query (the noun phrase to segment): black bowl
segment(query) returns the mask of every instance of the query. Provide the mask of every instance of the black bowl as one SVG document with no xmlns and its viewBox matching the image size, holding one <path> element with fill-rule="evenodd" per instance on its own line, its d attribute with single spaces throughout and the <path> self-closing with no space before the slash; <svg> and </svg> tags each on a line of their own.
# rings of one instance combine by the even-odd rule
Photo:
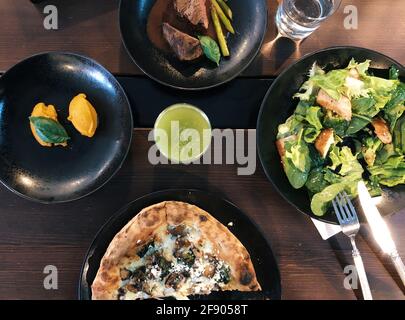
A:
<svg viewBox="0 0 405 320">
<path fill-rule="evenodd" d="M 308 72 L 315 61 L 327 70 L 346 67 L 352 57 L 358 61 L 371 60 L 371 67 L 374 73 L 379 76 L 388 77 L 388 68 L 394 64 L 400 71 L 401 80 L 405 78 L 405 70 L 402 65 L 390 58 L 380 53 L 367 49 L 355 47 L 332 47 L 309 54 L 287 68 L 273 83 L 266 94 L 259 113 L 257 124 L 257 142 L 259 157 L 267 177 L 282 196 L 298 210 L 315 219 L 326 222 L 336 223 L 336 216 L 330 211 L 321 217 L 314 215 L 310 208 L 310 199 L 305 188 L 297 190 L 291 186 L 283 170 L 275 144 L 278 125 L 284 122 L 295 110 L 298 101 L 292 98 L 307 78 Z M 401 185 L 384 190 L 381 201 L 378 206 L 383 215 L 386 215 L 400 211 L 405 205 L 405 186 Z"/>
<path fill-rule="evenodd" d="M 76 54 L 55 52 L 35 55 L 19 63 L 6 72 L 0 79 L 0 179 L 3 184 L 15 193 L 28 199 L 46 203 L 71 201 L 82 197 L 96 190 L 107 182 L 120 167 L 130 147 L 133 125 L 130 106 L 124 91 L 113 75 L 93 60 Z M 32 137 L 28 118 L 37 102 L 54 105 L 58 113 L 58 119 L 67 131 L 71 138 L 68 143 L 68 147 L 43 147 Z M 67 119 L 69 102 L 77 93 L 85 93 L 98 113 L 99 125 L 93 138 L 88 138 L 81 135 Z"/>
<path fill-rule="evenodd" d="M 233 292 L 213 293 L 208 296 L 195 296 L 194 299 L 229 299 L 233 300 L 246 299 L 269 299 L 276 300 L 281 299 L 281 284 L 279 270 L 269 242 L 262 233 L 257 225 L 237 207 L 228 201 L 206 192 L 195 190 L 174 189 L 155 192 L 144 196 L 130 203 L 113 215 L 100 230 L 93 241 L 88 251 L 81 271 L 78 294 L 80 300 L 91 300 L 91 286 L 99 268 L 101 259 L 114 236 L 139 212 L 144 208 L 163 201 L 181 201 L 193 204 L 205 210 L 226 226 L 230 221 L 234 224 L 228 228 L 239 239 L 249 252 L 262 290 L 260 293 L 247 293 Z"/>
<path fill-rule="evenodd" d="M 244 70 L 252 61 L 260 50 L 267 28 L 267 0 L 232 1 L 229 3 L 235 16 L 233 23 L 236 33 L 229 37 L 228 43 L 231 54 L 231 58 L 222 58 L 219 68 L 207 60 L 193 63 L 182 63 L 157 49 L 150 41 L 146 31 L 146 26 L 149 13 L 156 0 L 121 0 L 119 14 L 121 36 L 128 53 L 140 69 L 151 78 L 165 85 L 181 89 L 204 89 L 216 86 L 231 80 Z"/>
</svg>

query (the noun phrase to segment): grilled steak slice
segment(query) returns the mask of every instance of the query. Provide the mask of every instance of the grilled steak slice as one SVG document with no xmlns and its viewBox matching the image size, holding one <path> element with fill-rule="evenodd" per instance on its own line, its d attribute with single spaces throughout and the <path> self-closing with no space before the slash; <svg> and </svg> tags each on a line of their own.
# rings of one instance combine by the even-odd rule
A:
<svg viewBox="0 0 405 320">
<path fill-rule="evenodd" d="M 189 61 L 194 60 L 202 56 L 203 52 L 199 40 L 189 35 L 178 30 L 167 23 L 163 23 L 162 27 L 163 29 L 163 35 L 165 39 L 169 44 L 172 49 L 178 58 L 183 61 Z"/>
<path fill-rule="evenodd" d="M 209 23 L 207 12 L 206 4 L 206 0 L 173 0 L 175 9 L 181 17 L 186 19 L 194 25 L 202 25 L 207 30 Z"/>
</svg>

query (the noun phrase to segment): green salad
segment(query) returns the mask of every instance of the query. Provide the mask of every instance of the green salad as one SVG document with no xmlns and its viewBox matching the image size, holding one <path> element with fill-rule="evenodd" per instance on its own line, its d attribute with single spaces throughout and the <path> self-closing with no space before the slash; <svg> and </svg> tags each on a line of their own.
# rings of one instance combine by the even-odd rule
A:
<svg viewBox="0 0 405 320">
<path fill-rule="evenodd" d="M 376 76 L 369 70 L 370 60 L 359 63 L 352 59 L 346 69 L 337 69 L 326 72 L 315 63 L 309 72 L 309 78 L 294 96 L 299 102 L 294 112 L 284 123 L 279 125 L 276 144 L 287 177 L 292 186 L 297 189 L 305 187 L 311 199 L 311 209 L 315 215 L 322 216 L 327 212 L 333 198 L 341 191 L 345 191 L 353 198 L 357 193 L 357 182 L 363 178 L 372 196 L 380 195 L 382 186 L 390 187 L 405 183 L 405 84 L 399 80 L 399 70 L 393 66 L 389 70 L 388 79 Z"/>
</svg>

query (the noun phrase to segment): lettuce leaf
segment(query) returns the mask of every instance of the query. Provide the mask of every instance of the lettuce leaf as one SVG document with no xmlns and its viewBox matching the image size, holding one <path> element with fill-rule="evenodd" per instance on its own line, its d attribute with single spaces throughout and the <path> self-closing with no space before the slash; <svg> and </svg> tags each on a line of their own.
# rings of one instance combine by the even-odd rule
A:
<svg viewBox="0 0 405 320">
<path fill-rule="evenodd" d="M 396 122 L 401 116 L 405 110 L 404 102 L 405 103 L 405 83 L 400 83 L 392 93 L 391 97 L 387 103 L 384 109 L 384 118 L 390 125 L 392 131 L 395 126 Z"/>
<path fill-rule="evenodd" d="M 322 75 L 325 73 L 323 69 L 318 66 L 316 62 L 314 62 L 314 63 L 309 71 L 308 75 L 309 79 L 303 83 L 303 84 L 299 90 L 300 91 L 293 96 L 294 98 L 298 98 L 302 101 L 307 101 L 313 98 L 314 92 L 316 88 L 315 83 L 310 79 L 313 77 L 317 75 Z"/>
<path fill-rule="evenodd" d="M 309 172 L 311 165 L 309 154 L 309 150 L 307 144 L 303 141 L 302 136 L 302 131 L 298 137 L 297 141 L 291 142 L 286 142 L 286 150 L 285 157 L 290 160 L 295 167 L 302 172 Z"/>
<path fill-rule="evenodd" d="M 351 197 L 355 196 L 357 192 L 355 187 L 358 181 L 360 181 L 362 177 L 356 173 L 355 173 L 342 178 L 341 182 L 329 185 L 320 192 L 316 193 L 311 200 L 311 209 L 314 214 L 318 216 L 323 216 L 326 212 L 329 207 L 332 200 L 336 197 L 338 193 L 342 191 L 346 191 Z"/>
<path fill-rule="evenodd" d="M 346 96 L 351 99 L 353 98 L 364 97 L 368 97 L 369 95 L 369 90 L 366 86 L 364 82 L 362 80 L 347 76 L 344 84 L 344 88 L 340 91 Z"/>
<path fill-rule="evenodd" d="M 312 106 L 307 109 L 305 120 L 317 130 L 321 130 L 323 127 L 321 123 L 320 116 L 321 112 L 321 108 L 316 106 Z"/>
<path fill-rule="evenodd" d="M 286 151 L 285 155 L 283 158 L 284 168 L 288 179 L 291 185 L 296 189 L 298 189 L 305 185 L 311 166 L 311 158 L 309 155 L 309 150 L 308 146 L 302 138 L 302 130 L 298 137 L 297 141 L 287 141 L 285 145 Z"/>
<path fill-rule="evenodd" d="M 375 178 L 380 184 L 385 185 L 389 187 L 392 187 L 396 185 L 405 183 L 405 161 L 403 155 L 396 155 L 390 157 L 386 162 L 380 165 L 375 165 L 369 168 L 368 169 L 371 175 L 375 177 Z"/>
<path fill-rule="evenodd" d="M 355 68 L 358 72 L 361 75 L 365 76 L 370 66 L 370 64 L 371 60 L 365 60 L 365 61 L 361 63 L 357 63 L 354 58 L 352 58 L 348 65 L 346 69 L 353 69 Z"/>
<path fill-rule="evenodd" d="M 314 71 L 310 71 L 310 76 L 308 80 L 300 87 L 300 92 L 294 95 L 295 98 L 299 98 L 301 100 L 309 100 L 315 94 L 315 90 L 319 89 L 323 89 L 328 95 L 337 100 L 341 97 L 341 92 L 344 92 L 343 88 L 346 78 L 349 74 L 349 70 L 344 69 L 332 70 L 326 73 L 320 68 Z"/>
<path fill-rule="evenodd" d="M 324 179 L 332 183 L 331 184 L 313 196 L 311 200 L 311 209 L 315 215 L 321 216 L 325 214 L 331 202 L 336 196 L 340 192 L 345 190 L 350 195 L 354 196 L 356 193 L 356 182 L 362 179 L 363 169 L 356 156 L 352 154 L 351 149 L 345 146 L 340 149 L 336 146 L 329 152 L 329 156 L 332 162 L 331 169 L 339 171 L 336 174 L 331 171 L 325 173 Z"/>
<path fill-rule="evenodd" d="M 384 96 L 389 96 L 392 91 L 396 88 L 399 83 L 399 80 L 391 79 L 385 79 L 380 77 L 372 76 L 365 76 L 362 78 L 367 88 L 372 92 L 373 96 L 377 95 Z"/>
<path fill-rule="evenodd" d="M 305 141 L 305 142 L 310 143 L 314 143 L 319 135 L 320 134 L 320 130 L 318 130 L 311 126 L 305 128 L 303 133 L 303 137 Z"/>
<path fill-rule="evenodd" d="M 298 117 L 294 114 L 287 119 L 285 123 L 281 124 L 278 126 L 278 130 L 277 139 L 279 139 L 284 138 L 297 133 L 303 127 L 302 118 L 303 117 Z"/>
<path fill-rule="evenodd" d="M 316 75 L 309 80 L 313 82 L 314 86 L 322 89 L 331 97 L 336 100 L 339 100 L 342 92 L 344 92 L 343 86 L 344 86 L 346 79 L 349 74 L 348 70 L 342 69 L 332 70 L 327 73 L 323 75 Z"/>
</svg>

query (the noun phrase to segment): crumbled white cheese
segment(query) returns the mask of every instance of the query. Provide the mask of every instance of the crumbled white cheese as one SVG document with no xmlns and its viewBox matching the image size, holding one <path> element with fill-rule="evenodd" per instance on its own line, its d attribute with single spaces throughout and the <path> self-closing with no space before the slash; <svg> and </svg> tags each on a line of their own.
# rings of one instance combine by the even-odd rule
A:
<svg viewBox="0 0 405 320">
<path fill-rule="evenodd" d="M 205 241 L 202 246 L 201 248 L 204 254 L 204 256 L 207 260 L 208 257 L 207 254 L 211 254 L 213 250 L 213 247 L 211 242 Z"/>
<path fill-rule="evenodd" d="M 190 228 L 188 238 L 189 241 L 193 243 L 197 243 L 201 236 L 201 233 L 199 229 L 194 228 Z"/>
<path fill-rule="evenodd" d="M 150 270 L 150 272 L 155 279 L 159 279 L 161 275 L 162 271 L 160 267 L 157 265 L 153 265 Z"/>
<path fill-rule="evenodd" d="M 177 260 L 176 258 L 175 261 L 175 263 L 173 263 L 170 269 L 169 273 L 177 272 L 178 273 L 186 272 L 190 271 L 190 267 L 187 265 L 183 263 L 180 263 L 176 262 Z"/>
<path fill-rule="evenodd" d="M 124 297 L 123 296 L 123 300 L 133 300 L 144 299 L 148 299 L 150 296 L 144 292 L 140 291 L 135 293 L 130 291 L 127 291 Z"/>
<path fill-rule="evenodd" d="M 175 245 L 176 238 L 170 235 L 169 235 L 164 238 L 160 247 L 160 248 L 163 252 L 163 256 L 169 261 L 173 259 L 173 253 Z"/>
<path fill-rule="evenodd" d="M 213 268 L 212 261 L 209 261 L 210 257 L 214 252 L 213 244 L 209 241 L 204 241 L 201 245 L 201 233 L 199 229 L 192 227 L 187 228 L 188 235 L 187 239 L 192 243 L 201 251 L 202 255 L 196 258 L 192 267 L 185 264 L 174 257 L 173 254 L 176 244 L 177 237 L 162 231 L 159 235 L 161 241 L 155 241 L 155 248 L 150 248 L 145 256 L 155 251 L 160 252 L 168 261 L 172 262 L 169 273 L 178 273 L 182 274 L 189 273 L 190 276 L 184 280 L 176 290 L 165 287 L 165 279 L 161 279 L 162 273 L 162 269 L 157 265 L 146 265 L 148 278 L 145 284 L 145 291 L 150 292 L 153 297 L 166 297 L 171 296 L 177 299 L 188 299 L 187 296 L 191 294 L 208 294 L 212 291 L 224 286 L 218 283 L 221 279 L 220 271 L 222 267 L 226 266 L 224 262 L 220 260 L 216 263 L 214 274 L 210 277 L 203 276 L 206 269 Z M 149 295 L 144 292 L 133 293 L 128 291 L 124 298 L 127 299 L 142 299 L 149 298 Z M 127 269 L 133 271 L 143 265 L 145 265 L 145 259 L 141 258 L 136 261 L 133 261 Z M 227 226 L 233 226 L 233 222 L 229 222 Z M 220 251 L 216 249 L 216 255 Z M 121 285 L 126 285 L 123 281 Z M 141 242 L 138 239 L 137 243 Z"/>
</svg>

